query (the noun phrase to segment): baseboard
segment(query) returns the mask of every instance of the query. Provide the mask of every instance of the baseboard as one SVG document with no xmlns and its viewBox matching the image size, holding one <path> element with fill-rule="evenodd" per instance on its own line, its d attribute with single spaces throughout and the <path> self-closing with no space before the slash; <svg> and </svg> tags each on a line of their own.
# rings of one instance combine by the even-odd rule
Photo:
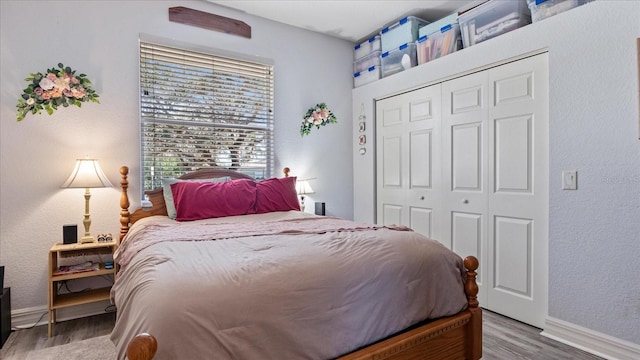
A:
<svg viewBox="0 0 640 360">
<path fill-rule="evenodd" d="M 14 310 L 11 313 L 12 328 L 20 329 L 43 325 L 47 325 L 48 321 L 48 307 L 44 305 L 29 308 Z M 110 302 L 107 300 L 103 301 L 69 307 L 57 310 L 56 317 L 57 322 L 90 316 L 94 315 L 103 314 L 109 310 Z"/>
<path fill-rule="evenodd" d="M 545 325 L 544 330 L 541 335 L 577 348 L 609 360 L 627 360 L 640 359 L 640 345 L 623 340 L 604 334 L 558 319 L 547 317 L 545 321 Z"/>
</svg>

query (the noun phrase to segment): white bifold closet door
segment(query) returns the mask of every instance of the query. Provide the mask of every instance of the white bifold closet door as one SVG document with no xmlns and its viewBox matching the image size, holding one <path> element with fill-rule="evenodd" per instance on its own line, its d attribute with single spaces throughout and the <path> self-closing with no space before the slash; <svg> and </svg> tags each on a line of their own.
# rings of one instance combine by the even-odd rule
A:
<svg viewBox="0 0 640 360">
<path fill-rule="evenodd" d="M 462 256 L 475 255 L 480 261 L 479 278 L 481 306 L 541 328 L 547 313 L 548 208 L 548 57 L 545 53 L 488 69 L 377 102 L 376 136 L 377 162 L 377 216 L 379 224 L 397 223 L 428 231 L 419 231 L 439 241 Z M 437 99 L 439 94 L 441 107 L 432 105 L 431 119 L 428 128 L 411 127 L 411 104 L 423 99 Z M 413 190 L 414 176 L 424 181 L 430 192 Z M 427 94 L 414 95 L 418 91 L 431 91 Z M 431 137 L 422 137 L 421 131 L 426 131 Z M 421 218 L 412 214 L 426 214 Z M 417 223 L 429 224 L 421 227 Z"/>
<path fill-rule="evenodd" d="M 447 82 L 443 84 L 443 182 L 445 186 L 443 197 L 445 238 L 451 242 L 451 248 L 460 255 L 475 254 L 480 260 L 480 303 L 486 308 L 542 328 L 547 311 L 548 220 L 548 54 L 541 54 Z"/>
<path fill-rule="evenodd" d="M 438 239 L 442 236 L 441 205 L 442 190 L 441 181 L 441 136 L 440 132 L 441 120 L 441 90 L 439 84 L 383 100 L 377 103 L 376 117 L 377 175 L 376 181 L 377 191 L 377 223 L 387 225 L 393 224 L 409 226 L 415 231 L 434 239 Z"/>
</svg>

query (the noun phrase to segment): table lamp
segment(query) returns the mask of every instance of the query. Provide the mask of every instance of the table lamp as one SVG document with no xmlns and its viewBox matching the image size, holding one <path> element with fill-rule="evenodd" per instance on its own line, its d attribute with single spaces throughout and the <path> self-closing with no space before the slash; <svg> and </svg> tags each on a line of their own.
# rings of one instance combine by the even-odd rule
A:
<svg viewBox="0 0 640 360">
<path fill-rule="evenodd" d="M 301 211 L 305 212 L 304 211 L 305 207 L 304 201 L 306 193 L 307 194 L 313 194 L 314 192 L 308 181 L 312 179 L 302 179 L 296 181 L 296 188 L 297 194 L 301 196 Z"/>
<path fill-rule="evenodd" d="M 97 241 L 90 233 L 90 229 L 91 221 L 89 212 L 90 188 L 111 187 L 112 185 L 100 167 L 97 159 L 86 159 L 77 159 L 75 167 L 73 171 L 62 187 L 65 188 L 85 188 L 85 211 L 83 223 L 84 224 L 85 232 L 84 236 L 80 239 L 79 243 L 92 243 Z"/>
</svg>

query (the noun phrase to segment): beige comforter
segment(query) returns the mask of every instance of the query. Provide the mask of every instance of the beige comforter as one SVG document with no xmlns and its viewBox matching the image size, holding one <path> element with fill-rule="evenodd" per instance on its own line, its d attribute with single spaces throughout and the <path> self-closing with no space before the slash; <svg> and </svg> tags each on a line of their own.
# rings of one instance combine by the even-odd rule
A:
<svg viewBox="0 0 640 360">
<path fill-rule="evenodd" d="M 437 242 L 402 228 L 391 229 L 291 211 L 213 219 L 179 223 L 166 217 L 156 216 L 140 220 L 134 225 L 118 250 L 116 260 L 122 266 L 112 290 L 112 298 L 117 308 L 117 320 L 111 338 L 117 348 L 119 359 L 124 359 L 127 343 L 138 333 L 147 332 L 156 336 L 160 345 L 155 359 L 330 359 L 353 351 L 423 320 L 455 314 L 465 308 L 467 304 L 463 289 L 463 267 L 461 258 Z"/>
</svg>

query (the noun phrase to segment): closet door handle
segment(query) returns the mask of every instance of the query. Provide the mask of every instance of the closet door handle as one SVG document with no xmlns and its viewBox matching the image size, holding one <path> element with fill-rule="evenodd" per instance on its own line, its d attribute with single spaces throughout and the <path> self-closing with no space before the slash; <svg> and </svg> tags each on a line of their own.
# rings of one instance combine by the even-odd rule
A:
<svg viewBox="0 0 640 360">
<path fill-rule="evenodd" d="M 425 196 L 419 196 L 421 197 L 418 199 L 423 200 L 425 199 Z"/>
<path fill-rule="evenodd" d="M 468 204 L 469 202 L 469 200 L 467 199 L 463 199 L 462 202 L 464 204 Z"/>
</svg>

